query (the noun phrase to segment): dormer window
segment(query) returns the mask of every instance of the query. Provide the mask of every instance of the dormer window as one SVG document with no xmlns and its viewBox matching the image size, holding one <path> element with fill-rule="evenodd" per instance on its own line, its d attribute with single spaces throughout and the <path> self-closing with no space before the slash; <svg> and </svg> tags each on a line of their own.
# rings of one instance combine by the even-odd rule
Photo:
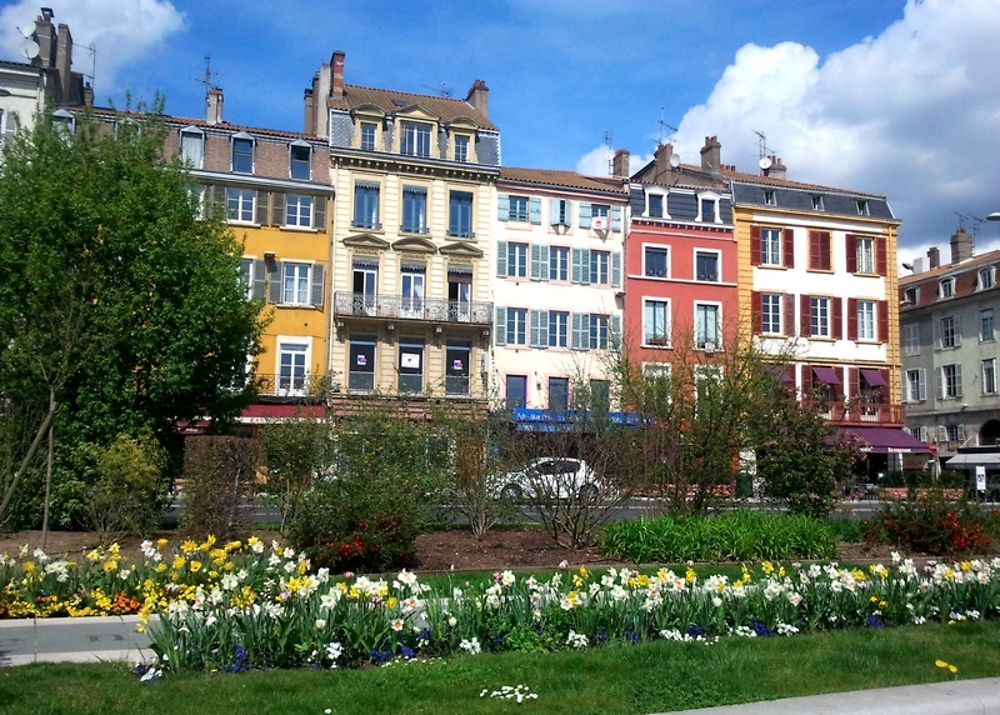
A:
<svg viewBox="0 0 1000 715">
<path fill-rule="evenodd" d="M 915 305 L 919 302 L 919 288 L 914 287 L 904 289 L 904 304 Z"/>
<path fill-rule="evenodd" d="M 62 108 L 53 112 L 51 119 L 53 125 L 57 130 L 65 135 L 72 135 L 75 131 L 75 116 Z"/>
<path fill-rule="evenodd" d="M 454 161 L 465 163 L 469 161 L 470 136 L 463 134 L 456 134 L 454 138 Z"/>
<path fill-rule="evenodd" d="M 763 194 L 764 196 L 764 204 L 767 206 L 777 206 L 776 195 L 775 190 L 764 190 Z"/>
<path fill-rule="evenodd" d="M 644 216 L 652 218 L 670 218 L 668 211 L 667 202 L 668 197 L 667 192 L 656 189 L 647 189 L 645 193 L 645 209 Z"/>
<path fill-rule="evenodd" d="M 377 124 L 373 122 L 361 122 L 360 127 L 360 148 L 365 151 L 376 151 Z"/>
<path fill-rule="evenodd" d="M 696 217 L 696 222 L 715 223 L 722 223 L 719 210 L 719 195 L 712 193 L 698 194 L 698 213 Z"/>
<path fill-rule="evenodd" d="M 869 202 L 866 200 L 857 200 L 856 202 L 857 214 L 860 216 L 869 216 L 870 214 Z"/>
<path fill-rule="evenodd" d="M 431 125 L 417 122 L 403 121 L 401 125 L 400 153 L 404 155 L 426 158 L 431 157 L 431 141 L 432 129 Z"/>
<path fill-rule="evenodd" d="M 812 205 L 812 209 L 815 211 L 825 211 L 824 197 L 821 195 L 812 195 L 811 199 Z"/>
<path fill-rule="evenodd" d="M 309 180 L 311 177 L 311 148 L 309 144 L 305 142 L 297 142 L 290 145 L 289 150 L 289 163 L 290 179 Z"/>
<path fill-rule="evenodd" d="M 941 280 L 939 283 L 939 299 L 944 299 L 954 297 L 954 282 L 955 280 L 952 276 Z"/>
<path fill-rule="evenodd" d="M 252 174 L 254 167 L 254 142 L 253 138 L 245 134 L 241 134 L 233 137 L 232 142 L 232 172 L 239 173 Z"/>
<path fill-rule="evenodd" d="M 203 168 L 204 158 L 204 134 L 201 130 L 194 128 L 182 129 L 180 133 L 181 153 L 182 159 L 187 166 L 195 169 L 199 169 Z"/>
<path fill-rule="evenodd" d="M 978 269 L 977 290 L 985 290 L 995 286 L 995 267 L 991 266 Z"/>
</svg>

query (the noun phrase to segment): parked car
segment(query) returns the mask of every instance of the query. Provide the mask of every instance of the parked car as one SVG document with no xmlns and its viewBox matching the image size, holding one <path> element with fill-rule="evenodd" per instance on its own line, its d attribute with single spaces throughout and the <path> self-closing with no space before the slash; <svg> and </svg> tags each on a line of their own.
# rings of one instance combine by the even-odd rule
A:
<svg viewBox="0 0 1000 715">
<path fill-rule="evenodd" d="M 596 501 L 599 496 L 606 488 L 600 477 L 582 459 L 558 457 L 543 457 L 532 460 L 522 467 L 498 476 L 497 481 L 496 496 L 503 499 L 515 500 L 528 499 L 567 499 L 572 496 L 588 502 Z"/>
</svg>

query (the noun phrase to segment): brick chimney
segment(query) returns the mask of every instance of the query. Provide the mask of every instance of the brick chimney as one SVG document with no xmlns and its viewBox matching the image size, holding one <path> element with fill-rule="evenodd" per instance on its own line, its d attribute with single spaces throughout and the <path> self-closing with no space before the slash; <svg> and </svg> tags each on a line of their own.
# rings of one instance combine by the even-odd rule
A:
<svg viewBox="0 0 1000 715">
<path fill-rule="evenodd" d="M 47 68 L 55 67 L 56 61 L 57 35 L 52 22 L 54 14 L 51 8 L 41 7 L 41 14 L 36 17 L 34 37 L 39 46 L 39 55 L 32 63 Z"/>
<path fill-rule="evenodd" d="M 304 133 L 309 134 L 315 134 L 315 102 L 314 89 L 311 87 L 304 90 Z M 318 78 L 314 77 L 313 82 L 314 87 Z"/>
<path fill-rule="evenodd" d="M 787 167 L 783 163 L 780 157 L 775 156 L 771 156 L 772 164 L 770 168 L 765 171 L 765 175 L 775 179 L 786 180 Z"/>
<path fill-rule="evenodd" d="M 620 149 L 615 152 L 613 163 L 613 176 L 619 178 L 628 178 L 630 175 L 630 152 L 626 149 Z"/>
<path fill-rule="evenodd" d="M 207 90 L 206 97 L 206 121 L 211 125 L 223 124 L 223 93 L 221 88 L 217 87 L 212 87 Z"/>
<path fill-rule="evenodd" d="M 932 270 L 938 268 L 940 265 L 940 250 L 935 246 L 927 250 L 928 264 L 928 270 Z"/>
<path fill-rule="evenodd" d="M 716 135 L 705 138 L 705 144 L 700 151 L 701 157 L 701 167 L 703 171 L 714 174 L 719 174 L 721 166 L 721 144 L 718 140 Z"/>
<path fill-rule="evenodd" d="M 332 82 L 330 88 L 330 96 L 334 98 L 343 98 L 344 94 L 344 70 L 345 52 L 338 50 L 333 52 L 331 59 L 332 77 Z"/>
<path fill-rule="evenodd" d="M 57 40 L 55 68 L 58 74 L 58 101 L 69 101 L 71 88 L 71 72 L 73 41 L 68 25 L 59 23 Z"/>
<path fill-rule="evenodd" d="M 674 155 L 672 144 L 660 144 L 654 152 L 654 170 L 653 181 L 659 183 L 669 183 L 669 179 L 673 169 L 671 165 L 671 160 Z"/>
<path fill-rule="evenodd" d="M 951 264 L 956 264 L 972 258 L 974 253 L 973 239 L 971 235 L 967 233 L 963 227 L 959 227 L 952 237 L 950 242 L 951 248 Z"/>
<path fill-rule="evenodd" d="M 466 102 L 485 116 L 488 116 L 488 87 L 484 81 L 480 79 L 476 79 L 471 86 L 466 97 Z"/>
</svg>

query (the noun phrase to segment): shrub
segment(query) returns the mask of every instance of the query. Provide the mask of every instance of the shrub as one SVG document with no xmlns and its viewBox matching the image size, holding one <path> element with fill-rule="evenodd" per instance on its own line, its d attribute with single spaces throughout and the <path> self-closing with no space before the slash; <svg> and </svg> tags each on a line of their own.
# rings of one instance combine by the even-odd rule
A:
<svg viewBox="0 0 1000 715">
<path fill-rule="evenodd" d="M 835 554 L 836 540 L 828 523 L 800 515 L 763 515 L 746 509 L 717 516 L 666 516 L 653 519 L 641 518 L 637 520 L 617 522 L 606 526 L 601 548 L 604 555 L 636 562 L 662 562 L 781 559 L 798 558 L 828 558 Z"/>
<path fill-rule="evenodd" d="M 267 467 L 267 482 L 266 489 L 269 501 L 277 507 L 281 515 L 281 531 L 283 532 L 302 496 L 312 483 L 314 474 L 323 472 L 327 466 L 329 449 L 329 427 L 327 423 L 306 419 L 298 419 L 265 425 L 260 432 L 260 440 L 266 457 Z"/>
<path fill-rule="evenodd" d="M 92 490 L 88 509 L 92 525 L 103 541 L 124 533 L 130 533 L 147 536 L 157 528 L 166 491 L 164 472 L 167 460 L 165 452 L 152 436 L 134 437 L 120 433 L 110 446 L 94 448 L 97 478 Z"/>
<path fill-rule="evenodd" d="M 827 520 L 827 524 L 839 542 L 848 543 L 857 543 L 863 541 L 866 529 L 868 528 L 867 522 L 859 519 L 847 517 L 848 518 L 832 518 Z"/>
<path fill-rule="evenodd" d="M 941 555 L 957 555 L 983 551 L 991 545 L 990 518 L 966 502 L 955 503 L 945 500 L 939 492 L 931 490 L 924 493 L 917 499 L 889 503 L 871 521 L 865 536 L 866 542 L 874 544 L 889 544 L 906 550 Z"/>
<path fill-rule="evenodd" d="M 205 533 L 223 537 L 238 535 L 246 530 L 252 506 L 255 483 L 262 460 L 261 448 L 256 440 L 236 437 L 214 436 L 188 438 L 185 445 L 184 470 L 186 485 L 182 500 L 183 507 L 180 525 L 189 533 Z"/>
</svg>

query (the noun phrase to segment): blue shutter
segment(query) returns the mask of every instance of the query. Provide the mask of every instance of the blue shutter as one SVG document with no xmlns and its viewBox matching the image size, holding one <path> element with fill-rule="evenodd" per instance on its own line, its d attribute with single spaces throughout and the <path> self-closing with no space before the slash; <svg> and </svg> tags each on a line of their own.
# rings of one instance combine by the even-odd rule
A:
<svg viewBox="0 0 1000 715">
<path fill-rule="evenodd" d="M 590 322 L 589 314 L 572 313 L 573 334 L 572 347 L 577 350 L 588 350 L 590 346 L 589 326 Z"/>
<path fill-rule="evenodd" d="M 622 266 L 622 255 L 620 251 L 616 251 L 611 253 L 611 283 L 613 288 L 620 288 L 622 284 L 621 274 Z"/>
<path fill-rule="evenodd" d="M 541 223 L 541 199 L 537 197 L 530 198 L 530 222 L 537 225 Z"/>
<path fill-rule="evenodd" d="M 501 346 L 506 344 L 506 308 L 498 305 L 495 309 L 495 316 L 494 331 L 495 345 Z"/>
<path fill-rule="evenodd" d="M 582 282 L 582 249 L 573 248 L 571 251 L 572 264 L 571 277 L 571 282 L 578 284 Z"/>
<path fill-rule="evenodd" d="M 497 276 L 503 278 L 507 277 L 508 273 L 507 258 L 507 241 L 497 241 Z"/>
<path fill-rule="evenodd" d="M 579 224 L 580 228 L 589 229 L 591 225 L 591 204 L 588 202 L 580 202 L 580 210 L 579 214 L 580 218 Z"/>
<path fill-rule="evenodd" d="M 581 249 L 581 278 L 580 282 L 584 284 L 591 284 L 591 251 L 588 249 Z"/>
<path fill-rule="evenodd" d="M 541 252 L 545 247 L 538 244 L 531 244 L 531 265 L 530 278 L 535 281 L 542 280 L 544 277 L 541 272 Z"/>
<path fill-rule="evenodd" d="M 549 279 L 549 247 L 545 245 L 540 245 L 539 258 L 539 280 L 545 281 Z"/>
<path fill-rule="evenodd" d="M 539 311 L 533 309 L 529 311 L 530 328 L 529 335 L 529 345 L 534 348 L 541 347 L 539 331 L 540 323 Z"/>
<path fill-rule="evenodd" d="M 554 226 L 560 225 L 560 213 L 561 199 L 554 198 L 550 198 L 549 202 L 550 212 L 550 224 Z"/>
<path fill-rule="evenodd" d="M 621 231 L 622 225 L 622 209 L 618 206 L 613 206 L 610 211 L 611 213 L 611 231 Z"/>
<path fill-rule="evenodd" d="M 506 194 L 498 194 L 498 221 L 509 221 L 509 196 Z"/>
<path fill-rule="evenodd" d="M 544 349 L 548 346 L 548 335 L 549 319 L 547 310 L 539 310 L 535 311 L 537 315 L 538 335 L 538 346 Z"/>
</svg>

